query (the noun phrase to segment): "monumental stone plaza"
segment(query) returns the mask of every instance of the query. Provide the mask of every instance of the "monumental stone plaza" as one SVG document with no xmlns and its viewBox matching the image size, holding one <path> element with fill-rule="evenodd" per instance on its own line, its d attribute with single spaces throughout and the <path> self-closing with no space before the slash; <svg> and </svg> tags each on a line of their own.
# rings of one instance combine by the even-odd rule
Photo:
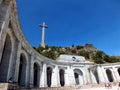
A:
<svg viewBox="0 0 120 90">
<path fill-rule="evenodd" d="M 75 86 L 96 85 L 104 85 L 104 83 L 116 83 L 120 82 L 120 63 L 100 64 L 96 64 L 87 60 L 82 56 L 70 55 L 60 55 L 57 61 L 53 60 L 50 59 L 41 55 L 33 49 L 30 45 L 26 40 L 22 32 L 19 22 L 18 18 L 18 14 L 16 6 L 16 1 L 14 0 L 0 0 L 0 89 L 2 90 L 4 89 L 1 89 L 5 84 L 10 82 L 14 85 L 17 85 L 23 87 L 27 87 L 31 88 L 38 87 L 36 88 L 49 87 L 64 87 Z M 46 44 L 42 43 L 44 47 L 44 45 Z M 44 40 L 44 35 L 43 38 Z"/>
</svg>

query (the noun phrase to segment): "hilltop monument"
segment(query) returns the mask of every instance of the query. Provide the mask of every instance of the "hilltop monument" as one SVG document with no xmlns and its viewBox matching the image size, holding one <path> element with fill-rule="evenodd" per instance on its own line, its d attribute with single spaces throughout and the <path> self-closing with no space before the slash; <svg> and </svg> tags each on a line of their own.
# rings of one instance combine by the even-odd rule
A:
<svg viewBox="0 0 120 90">
<path fill-rule="evenodd" d="M 106 90 L 103 85 L 106 83 L 117 84 L 120 80 L 120 62 L 116 63 L 97 64 L 93 62 L 89 62 L 83 56 L 71 55 L 62 54 L 57 60 L 50 59 L 43 56 L 36 51 L 34 49 L 26 40 L 22 31 L 20 27 L 17 11 L 16 0 L 0 0 L 0 90 L 97 90 Z M 38 25 L 43 28 L 42 29 L 42 37 L 41 46 L 45 48 L 44 35 L 44 31 L 47 27 L 43 21 L 42 25 Z M 115 86 L 111 86 L 113 87 L 108 90 L 118 90 L 116 89 L 118 88 L 114 89 Z"/>
<path fill-rule="evenodd" d="M 49 27 L 45 25 L 45 22 L 44 22 L 40 25 L 39 25 L 42 29 L 42 37 L 40 46 L 44 47 L 45 49 L 45 28 L 47 28 Z"/>
</svg>

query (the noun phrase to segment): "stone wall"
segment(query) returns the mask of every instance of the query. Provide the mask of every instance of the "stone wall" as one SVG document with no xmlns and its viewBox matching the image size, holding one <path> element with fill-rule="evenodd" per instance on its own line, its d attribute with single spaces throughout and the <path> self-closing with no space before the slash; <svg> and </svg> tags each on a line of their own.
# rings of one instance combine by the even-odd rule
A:
<svg viewBox="0 0 120 90">
<path fill-rule="evenodd" d="M 120 80 L 120 63 L 98 65 L 93 64 L 95 63 L 87 62 L 63 62 L 55 61 L 41 55 L 32 48 L 25 38 L 20 27 L 20 26 L 17 13 L 16 4 L 15 0 L 5 0 L 5 1 L 1 3 L 0 8 L 0 81 L 1 85 L 0 86 L 3 89 L 7 89 L 4 87 L 9 87 L 9 89 L 15 88 L 20 89 L 26 89 L 21 87 L 26 87 L 30 89 L 30 88 L 34 90 L 35 88 L 33 87 L 37 87 L 43 90 L 56 90 L 54 89 L 61 90 L 74 90 L 74 85 L 78 84 L 82 86 L 84 85 L 95 84 L 95 85 L 104 83 L 105 81 L 109 82 L 108 77 L 112 76 L 113 80 L 111 81 L 115 82 L 119 82 L 117 81 Z M 110 70 L 111 76 L 106 75 L 106 70 Z M 6 84 L 9 80 L 10 80 L 14 83 L 12 84 Z M 75 73 L 78 75 L 77 79 L 75 79 Z M 35 63 L 38 67 L 35 69 Z M 80 82 L 76 84 L 76 80 Z M 35 70 L 37 71 L 38 74 L 35 73 Z M 35 79 L 35 74 L 37 77 L 37 79 Z M 47 87 L 50 86 L 50 88 L 44 88 Z M 47 70 L 49 67 L 50 71 Z M 64 84 L 63 87 L 62 86 L 61 88 L 62 84 Z M 5 84 L 3 84 L 2 85 L 3 81 Z M 48 74 L 50 73 L 51 75 Z M 49 75 L 49 80 L 48 78 Z"/>
</svg>

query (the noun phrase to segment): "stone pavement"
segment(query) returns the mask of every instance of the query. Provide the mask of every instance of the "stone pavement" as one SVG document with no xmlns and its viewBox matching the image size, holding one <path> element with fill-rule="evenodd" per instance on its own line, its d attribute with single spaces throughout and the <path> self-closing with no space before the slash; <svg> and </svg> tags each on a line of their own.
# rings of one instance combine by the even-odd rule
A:
<svg viewBox="0 0 120 90">
<path fill-rule="evenodd" d="M 50 87 L 36 88 L 29 88 L 19 87 L 19 86 L 7 83 L 0 83 L 0 90 L 114 90 L 120 90 L 120 89 L 118 89 L 118 88 L 117 84 L 116 86 L 112 86 L 112 88 L 105 88 L 104 85 L 99 85 L 93 86 L 95 85 L 91 85 L 81 86 L 83 87 L 79 86 L 72 86 L 58 87 Z"/>
<path fill-rule="evenodd" d="M 79 89 L 75 89 L 77 90 L 120 90 L 120 89 L 117 88 L 119 87 L 115 86 L 114 86 L 111 88 L 99 87 L 89 88 L 81 89 L 83 88 Z"/>
</svg>

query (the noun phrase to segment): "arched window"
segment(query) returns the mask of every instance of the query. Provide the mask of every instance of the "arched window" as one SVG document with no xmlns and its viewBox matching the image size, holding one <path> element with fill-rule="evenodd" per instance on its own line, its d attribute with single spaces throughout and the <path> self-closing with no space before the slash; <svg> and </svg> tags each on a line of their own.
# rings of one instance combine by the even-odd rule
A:
<svg viewBox="0 0 120 90">
<path fill-rule="evenodd" d="M 48 67 L 47 68 L 47 84 L 49 88 L 51 86 L 51 82 L 52 72 L 52 68 Z"/>
<path fill-rule="evenodd" d="M 60 85 L 63 86 L 65 85 L 64 74 L 64 70 L 62 69 L 61 68 L 59 72 L 60 80 Z"/>
<path fill-rule="evenodd" d="M 113 82 L 113 78 L 112 73 L 108 68 L 106 71 L 106 72 L 109 82 Z"/>
</svg>

